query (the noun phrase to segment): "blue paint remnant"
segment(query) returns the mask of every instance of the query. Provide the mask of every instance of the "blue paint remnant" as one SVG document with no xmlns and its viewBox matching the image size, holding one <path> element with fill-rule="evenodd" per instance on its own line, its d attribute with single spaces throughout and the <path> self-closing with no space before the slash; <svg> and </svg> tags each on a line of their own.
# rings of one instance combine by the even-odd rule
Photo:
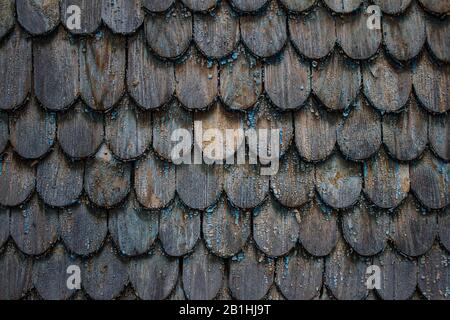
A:
<svg viewBox="0 0 450 320">
<path fill-rule="evenodd" d="M 237 52 L 233 52 L 231 56 L 233 60 L 237 60 L 239 56 L 239 53 Z"/>
<path fill-rule="evenodd" d="M 331 215 L 332 213 L 332 209 L 325 204 L 322 200 L 323 199 L 319 198 L 317 199 L 318 205 L 319 207 L 322 212 L 323 213 L 327 215 Z"/>
<path fill-rule="evenodd" d="M 368 176 L 368 167 L 367 162 L 364 162 L 363 167 L 363 174 L 364 178 L 367 178 Z"/>
<path fill-rule="evenodd" d="M 102 40 L 104 36 L 104 33 L 102 31 L 98 31 L 95 35 L 96 40 Z"/>
<path fill-rule="evenodd" d="M 161 210 L 161 214 L 165 217 L 168 217 L 171 213 L 172 212 L 171 208 L 165 208 Z"/>
<path fill-rule="evenodd" d="M 255 127 L 256 129 L 256 111 L 257 110 L 253 109 L 249 111 L 248 111 L 247 115 L 247 119 L 249 127 L 254 129 Z"/>
<path fill-rule="evenodd" d="M 346 107 L 343 113 L 344 120 L 345 118 L 346 120 L 349 116 L 352 110 L 352 106 L 350 105 Z"/>
<path fill-rule="evenodd" d="M 23 228 L 25 236 L 26 234 L 27 236 L 30 232 L 32 221 L 31 217 L 32 213 L 30 208 L 27 208 L 23 210 L 22 213 L 24 220 Z"/>
<path fill-rule="evenodd" d="M 115 110 L 111 112 L 111 120 L 115 120 L 116 119 L 118 115 L 118 111 L 116 110 Z"/>
<path fill-rule="evenodd" d="M 169 174 L 169 167 L 170 167 L 168 162 L 167 161 L 163 161 L 163 172 L 164 176 L 168 176 Z"/>
<path fill-rule="evenodd" d="M 235 220 L 236 221 L 234 221 L 236 225 L 239 225 L 240 215 L 240 213 L 238 209 L 237 208 L 233 208 L 232 215 L 234 216 Z"/>
<path fill-rule="evenodd" d="M 221 64 L 219 65 L 223 65 L 222 66 L 227 64 L 227 59 L 226 58 L 221 58 L 223 59 L 220 59 L 219 63 Z"/>
<path fill-rule="evenodd" d="M 208 59 L 207 62 L 207 68 L 210 69 L 213 67 L 214 62 L 212 60 Z"/>
<path fill-rule="evenodd" d="M 232 257 L 232 261 L 238 262 L 242 262 L 245 258 L 245 256 L 244 252 L 239 252 L 239 253 Z"/>
<path fill-rule="evenodd" d="M 261 207 L 256 207 L 253 211 L 253 216 L 255 217 L 259 216 L 259 215 L 261 212 Z"/>
<path fill-rule="evenodd" d="M 289 256 L 285 256 L 284 259 L 284 268 L 287 272 L 289 268 L 289 266 L 290 257 Z"/>
<path fill-rule="evenodd" d="M 279 143 L 281 149 L 283 146 L 283 129 L 280 128 L 279 137 Z"/>
<path fill-rule="evenodd" d="M 218 205 L 214 204 L 212 205 L 206 209 L 206 213 L 209 215 L 213 214 L 217 207 L 217 206 Z"/>
</svg>

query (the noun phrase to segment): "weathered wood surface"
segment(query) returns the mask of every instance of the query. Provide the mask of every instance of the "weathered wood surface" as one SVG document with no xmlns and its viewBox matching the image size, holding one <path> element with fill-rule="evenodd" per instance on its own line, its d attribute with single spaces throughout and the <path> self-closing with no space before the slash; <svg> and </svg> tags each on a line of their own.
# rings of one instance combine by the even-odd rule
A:
<svg viewBox="0 0 450 320">
<path fill-rule="evenodd" d="M 148 44 L 154 53 L 165 58 L 177 58 L 184 54 L 188 49 L 192 39 L 192 13 L 179 5 L 176 5 L 170 14 L 162 15 L 148 15 L 145 24 L 145 32 Z"/>
<path fill-rule="evenodd" d="M 60 19 L 59 0 L 16 0 L 17 19 L 22 26 L 31 34 L 36 35 L 47 33 L 54 29 L 58 24 Z"/>
<path fill-rule="evenodd" d="M 245 15 L 240 18 L 241 36 L 243 42 L 256 56 L 265 58 L 273 56 L 283 48 L 287 40 L 286 19 L 286 15 L 279 7 L 276 1 L 271 1 L 264 15 Z"/>
<path fill-rule="evenodd" d="M 194 39 L 201 52 L 211 58 L 220 58 L 229 55 L 235 48 L 239 40 L 239 20 L 237 15 L 231 9 L 227 2 L 222 2 L 218 8 L 214 12 L 214 14 L 206 13 L 198 13 L 194 14 L 193 32 Z M 214 4 L 217 2 L 213 0 Z"/>
<path fill-rule="evenodd" d="M 239 210 L 231 206 L 231 205 L 223 196 L 218 202 L 217 206 L 210 210 L 207 210 L 203 217 L 203 238 L 208 248 L 215 254 L 221 257 L 226 258 L 234 256 L 243 248 L 249 237 L 251 224 L 249 212 Z"/>
<path fill-rule="evenodd" d="M 95 208 L 86 203 L 85 201 L 81 201 L 80 203 L 72 207 L 62 210 L 59 215 L 60 235 L 67 249 L 71 252 L 81 256 L 86 256 L 100 250 L 103 244 L 108 231 L 107 218 L 107 214 L 106 210 Z"/>
<path fill-rule="evenodd" d="M 17 26 L 12 33 L 4 40 L 0 44 L 0 68 L 2 71 L 2 80 L 0 83 L 0 89 L 3 94 L 0 95 L 0 109 L 7 110 L 12 110 L 22 105 L 29 94 L 31 89 L 32 71 L 32 42 L 27 37 L 24 31 Z"/>
<path fill-rule="evenodd" d="M 290 16 L 288 21 L 291 40 L 300 53 L 312 59 L 321 59 L 328 55 L 334 47 L 337 39 L 335 20 L 329 13 L 326 8 L 318 7 L 312 10 L 307 16 Z M 311 1 L 300 1 L 295 1 L 305 4 L 303 3 Z"/>
<path fill-rule="evenodd" d="M 42 157 L 49 152 L 55 141 L 57 124 L 55 115 L 44 110 L 40 107 L 35 99 L 33 99 L 28 102 L 25 107 L 12 115 L 9 119 L 10 129 L 10 142 L 16 152 L 22 157 L 28 159 L 36 159 Z"/>
<path fill-rule="evenodd" d="M 71 162 L 62 152 L 58 146 L 48 157 L 41 161 L 37 168 L 36 179 L 36 190 L 45 203 L 53 207 L 64 207 L 74 204 L 79 198 L 83 189 L 83 181 L 84 165 L 82 161 Z"/>
</svg>

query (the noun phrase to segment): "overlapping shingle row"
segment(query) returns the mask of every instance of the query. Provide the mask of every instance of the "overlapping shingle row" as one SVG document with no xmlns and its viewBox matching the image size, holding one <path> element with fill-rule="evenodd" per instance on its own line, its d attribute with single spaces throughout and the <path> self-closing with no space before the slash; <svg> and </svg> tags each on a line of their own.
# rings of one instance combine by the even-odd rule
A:
<svg viewBox="0 0 450 320">
<path fill-rule="evenodd" d="M 0 298 L 17 299 L 23 297 L 53 299 L 83 298 L 202 299 L 224 298 L 351 299 L 407 299 L 418 296 L 430 299 L 450 298 L 449 132 L 449 1 L 374 1 L 384 12 L 381 31 L 367 29 L 366 1 L 186 1 L 86 1 L 82 0 L 44 1 L 2 0 L 0 4 L 0 90 L 0 270 Z M 183 127 L 194 133 L 194 121 L 202 121 L 204 129 L 282 128 L 280 169 L 275 176 L 261 176 L 259 165 L 172 165 L 172 131 Z M 367 265 L 380 265 L 383 274 L 382 289 L 370 294 L 365 285 Z M 66 288 L 67 265 L 81 265 L 84 289 L 75 293 Z M 79 32 L 66 29 L 66 8 L 76 3 L 85 15 Z"/>
</svg>

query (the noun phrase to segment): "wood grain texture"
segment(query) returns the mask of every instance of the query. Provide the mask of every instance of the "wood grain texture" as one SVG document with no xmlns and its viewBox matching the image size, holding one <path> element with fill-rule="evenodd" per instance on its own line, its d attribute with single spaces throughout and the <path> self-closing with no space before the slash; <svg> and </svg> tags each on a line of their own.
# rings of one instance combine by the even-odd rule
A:
<svg viewBox="0 0 450 320">
<path fill-rule="evenodd" d="M 234 162 L 236 150 L 241 150 L 244 144 L 243 140 L 239 141 L 239 134 L 233 132 L 232 136 L 234 145 L 228 144 L 227 137 L 227 130 L 244 130 L 245 124 L 245 118 L 242 113 L 234 112 L 227 110 L 225 106 L 217 101 L 208 112 L 194 113 L 194 135 L 196 135 L 194 143 L 194 147 L 196 151 L 202 151 L 204 163 L 209 164 L 222 164 L 226 162 Z M 215 136 L 220 132 L 222 139 Z"/>
<path fill-rule="evenodd" d="M 54 143 L 56 135 L 56 119 L 55 115 L 43 110 L 38 104 L 35 99 L 32 99 L 23 109 L 15 113 L 9 118 L 10 132 L 10 142 L 16 152 L 22 157 L 28 159 L 37 159 L 47 154 Z"/>
<path fill-rule="evenodd" d="M 200 237 L 201 227 L 201 218 L 199 213 L 191 211 L 182 206 L 182 205 L 178 199 L 170 208 L 161 210 L 160 222 L 159 238 L 162 244 L 165 253 L 171 256 L 178 257 L 183 256 L 192 250 Z"/>
<path fill-rule="evenodd" d="M 448 293 L 450 286 L 450 270 L 448 266 L 450 262 L 450 258 L 447 252 L 443 251 L 436 243 L 431 250 L 426 253 L 419 264 L 419 269 L 418 286 L 423 295 L 430 300 L 448 300 Z"/>
<path fill-rule="evenodd" d="M 189 48 L 192 38 L 192 13 L 180 5 L 176 5 L 170 12 L 164 15 L 148 15 L 145 24 L 145 32 L 148 44 L 153 52 L 162 57 L 174 59 L 182 56 Z"/>
<path fill-rule="evenodd" d="M 169 9 L 175 2 L 175 0 L 143 0 L 143 6 L 148 10 L 152 12 L 163 12 Z"/>
<path fill-rule="evenodd" d="M 72 105 L 79 93 L 79 46 L 76 41 L 71 40 L 64 28 L 60 27 L 57 32 L 48 37 L 33 42 L 34 68 L 34 84 L 35 94 L 38 100 L 47 108 L 54 111 L 58 111 L 66 109 Z M 47 72 L 50 70 L 56 70 L 59 72 Z"/>
<path fill-rule="evenodd" d="M 99 254 L 88 259 L 87 261 L 83 263 L 81 272 L 83 287 L 88 295 L 93 299 L 98 300 L 110 300 L 118 297 L 125 287 L 128 280 L 127 269 L 127 264 L 119 258 L 110 242 L 108 242 Z"/>
<path fill-rule="evenodd" d="M 158 246 L 149 254 L 137 259 L 132 260 L 128 267 L 128 274 L 131 282 L 139 298 L 146 300 L 162 300 L 167 298 L 176 286 L 179 275 L 179 260 L 174 258 L 167 257 Z"/>
<path fill-rule="evenodd" d="M 287 31 L 286 16 L 282 9 L 279 6 L 276 1 L 271 1 L 264 14 L 254 15 L 249 15 L 241 16 L 240 20 L 241 34 L 241 38 L 246 47 L 250 49 L 252 53 L 259 57 L 265 58 L 270 57 L 281 51 L 287 40 Z"/>
<path fill-rule="evenodd" d="M 426 152 L 423 158 L 412 164 L 410 168 L 411 182 L 411 188 L 422 204 L 431 209 L 440 209 L 446 207 L 450 202 L 450 190 L 449 186 L 450 176 L 450 163 L 446 163 L 438 159 L 431 152 Z"/>
<path fill-rule="evenodd" d="M 392 217 L 391 232 L 391 237 L 399 251 L 409 256 L 415 257 L 425 254 L 432 246 L 437 234 L 437 224 L 436 215 L 433 213 L 426 213 L 413 198 L 412 196 L 409 196 L 405 202 Z"/>
<path fill-rule="evenodd" d="M 0 204 L 4 206 L 13 207 L 21 204 L 29 198 L 35 187 L 35 170 L 29 163 L 22 160 L 12 151 L 12 147 L 7 149 L 0 158 Z"/>
<path fill-rule="evenodd" d="M 397 159 L 401 161 L 408 161 L 413 160 L 422 154 L 428 142 L 428 124 L 427 113 L 417 105 L 415 98 L 412 98 L 406 110 L 405 110 L 399 114 L 388 114 L 383 117 L 383 141 L 387 148 L 389 153 Z"/>
<path fill-rule="evenodd" d="M 390 218 L 387 213 L 373 208 L 367 201 L 361 199 L 359 203 L 354 207 L 346 212 L 342 217 L 342 224 L 343 236 L 347 243 L 360 255 L 371 257 L 383 251 L 386 245 L 388 235 L 390 226 Z"/>
<path fill-rule="evenodd" d="M 260 207 L 253 211 L 253 238 L 258 248 L 268 256 L 273 257 L 279 257 L 288 253 L 295 245 L 298 238 L 299 228 L 295 212 L 285 208 L 277 202 L 270 196 L 269 199 Z"/>
<path fill-rule="evenodd" d="M 372 29 L 367 28 L 367 20 L 371 14 L 366 13 L 365 5 L 362 10 L 352 15 L 346 15 L 336 20 L 337 37 L 340 45 L 346 54 L 352 59 L 363 60 L 370 58 L 377 52 L 382 42 L 382 34 L 380 29 Z M 348 1 L 334 0 L 333 1 L 344 3 Z"/>
<path fill-rule="evenodd" d="M 309 253 L 317 257 L 324 257 L 330 254 L 335 247 L 338 239 L 339 233 L 337 222 L 337 215 L 333 212 L 325 208 L 317 199 L 312 201 L 301 210 L 301 216 L 299 226 L 299 239 L 302 246 Z M 317 237 L 318 233 L 322 236 Z"/>
<path fill-rule="evenodd" d="M 257 11 L 265 6 L 269 1 L 267 0 L 230 0 L 232 6 L 240 11 L 247 12 L 253 12 Z"/>
<path fill-rule="evenodd" d="M 68 267 L 72 265 L 79 265 L 80 261 L 74 256 L 69 255 L 62 244 L 58 244 L 44 257 L 36 261 L 33 266 L 33 283 L 35 288 L 39 294 L 39 296 L 46 300 L 68 300 L 74 293 L 74 291 L 68 289 L 67 284 L 68 276 L 71 276 L 67 272 Z"/>
<path fill-rule="evenodd" d="M 32 69 L 32 43 L 23 30 L 17 26 L 12 33 L 0 43 L 0 68 L 2 71 L 2 80 L 0 83 L 0 89 L 4 94 L 0 95 L 0 110 L 11 110 L 16 108 L 23 104 L 31 89 Z"/>
<path fill-rule="evenodd" d="M 150 148 L 152 141 L 152 130 L 151 113 L 139 110 L 129 99 L 128 97 L 124 97 L 115 110 L 105 116 L 105 138 L 110 150 L 114 153 L 114 155 L 122 160 L 127 161 L 135 159 L 141 156 Z"/>
<path fill-rule="evenodd" d="M 159 108 L 165 104 L 171 99 L 175 89 L 175 80 L 174 67 L 171 62 L 163 62 L 159 60 L 151 54 L 149 49 L 145 42 L 145 33 L 141 31 L 128 39 L 128 57 L 127 80 L 127 88 L 130 95 L 139 106 L 147 110 Z"/>
<path fill-rule="evenodd" d="M 175 166 L 168 162 L 157 158 L 154 153 L 149 152 L 147 156 L 136 163 L 134 173 L 134 187 L 137 199 L 143 206 L 149 209 L 160 209 L 165 207 L 175 198 L 176 182 L 176 175 Z"/>
<path fill-rule="evenodd" d="M 62 152 L 59 147 L 58 147 L 53 150 L 49 156 L 39 163 L 37 167 L 36 182 L 36 190 L 43 201 L 48 205 L 54 207 L 63 207 L 68 206 L 76 202 L 81 194 L 83 189 L 83 180 L 84 166 L 83 162 L 71 162 Z"/>
<path fill-rule="evenodd" d="M 339 300 L 362 300 L 367 296 L 368 292 L 365 284 L 366 270 L 369 265 L 368 261 L 361 257 L 355 254 L 350 252 L 343 239 L 340 239 L 334 251 L 325 260 L 325 284 L 335 298 Z"/>
<path fill-rule="evenodd" d="M 297 148 L 301 157 L 309 161 L 313 161 L 314 162 L 324 160 L 332 153 L 335 148 L 337 139 L 336 130 L 340 120 L 339 114 L 329 112 L 318 106 L 315 100 L 311 99 L 308 103 L 307 106 L 295 114 L 294 118 L 295 130 L 295 139 Z"/>
<path fill-rule="evenodd" d="M 187 299 L 192 300 L 212 300 L 217 296 L 222 286 L 225 266 L 223 260 L 213 254 L 209 253 L 203 241 L 199 241 L 194 251 L 191 255 L 184 257 L 183 262 L 183 287 Z"/>
<path fill-rule="evenodd" d="M 144 13 L 142 9 L 142 0 L 118 0 L 114 1 L 102 1 L 102 18 L 105 24 L 112 30 L 116 33 L 125 34 L 129 34 L 133 33 L 140 27 L 144 20 Z"/>
<path fill-rule="evenodd" d="M 324 264 L 323 259 L 311 257 L 299 249 L 295 251 L 284 257 L 277 260 L 276 269 L 276 275 L 275 282 L 285 297 L 290 300 L 311 300 L 320 295 L 320 291 L 322 287 L 322 278 L 324 270 Z"/>
<path fill-rule="evenodd" d="M 58 129 L 57 136 L 58 142 L 62 150 L 69 156 L 76 159 L 82 159 L 94 156 L 103 141 L 104 135 L 104 125 L 103 127 L 104 118 L 102 114 L 94 112 L 84 104 L 79 102 L 67 112 L 58 114 Z"/>
<path fill-rule="evenodd" d="M 67 249 L 71 252 L 81 256 L 86 256 L 100 250 L 102 246 L 108 230 L 107 221 L 107 211 L 93 207 L 84 201 L 81 201 L 80 203 L 72 207 L 62 210 L 59 215 L 60 235 Z"/>
<path fill-rule="evenodd" d="M 425 43 L 426 38 L 425 25 L 425 21 L 423 13 L 415 2 L 414 2 L 406 12 L 405 14 L 395 18 L 390 16 L 386 15 L 382 21 L 383 25 L 384 44 L 386 45 L 387 52 L 400 61 L 405 61 L 413 58 L 418 55 Z"/>
<path fill-rule="evenodd" d="M 216 0 L 181 0 L 183 4 L 189 8 L 194 11 L 207 11 L 212 9 L 216 6 L 217 2 Z"/>
<path fill-rule="evenodd" d="M 328 7 L 334 11 L 338 13 L 349 13 L 354 11 L 358 8 L 359 8 L 362 2 L 362 0 L 348 0 L 344 1 L 340 0 L 324 0 Z"/>
<path fill-rule="evenodd" d="M 8 143 L 9 139 L 9 123 L 8 114 L 0 111 L 0 155 L 4 151 Z"/>
<path fill-rule="evenodd" d="M 193 48 L 187 56 L 185 61 L 176 65 L 175 72 L 177 82 L 176 91 L 176 95 L 180 102 L 188 109 L 204 109 L 211 105 L 217 97 L 218 91 L 218 68 L 216 63 L 212 63 L 212 65 L 202 56 L 196 51 Z"/>
<path fill-rule="evenodd" d="M 299 12 L 304 11 L 310 8 L 315 4 L 315 0 L 280 0 L 281 4 L 290 11 L 295 11 Z"/>
<path fill-rule="evenodd" d="M 208 248 L 215 254 L 223 258 L 229 258 L 238 253 L 244 246 L 250 235 L 251 222 L 250 219 L 250 213 L 246 211 L 241 211 L 233 207 L 225 197 L 221 197 L 216 207 L 206 211 L 206 212 L 203 216 L 203 238 Z"/>
<path fill-rule="evenodd" d="M 183 164 L 176 167 L 176 189 L 179 196 L 185 205 L 195 210 L 204 210 L 215 203 L 221 194 L 223 189 L 223 165 L 209 165 L 187 164 Z"/>
<path fill-rule="evenodd" d="M 443 113 L 450 110 L 450 99 L 449 94 L 450 80 L 449 71 L 450 67 L 447 65 L 438 66 L 435 62 L 432 61 L 430 56 L 425 52 L 414 67 L 413 70 L 413 81 L 416 94 L 421 104 L 429 111 L 433 113 Z"/>
<path fill-rule="evenodd" d="M 448 207 L 447 209 L 443 211 L 438 215 L 439 233 L 439 239 L 441 244 L 450 252 L 450 210 Z"/>
<path fill-rule="evenodd" d="M 178 141 L 173 142 L 171 138 L 174 131 L 178 129 L 186 129 L 193 137 L 193 114 L 187 111 L 176 101 L 172 101 L 166 108 L 156 112 L 153 115 L 153 148 L 157 155 L 167 160 L 172 160 L 172 150 L 178 143 Z"/>
<path fill-rule="evenodd" d="M 257 251 L 253 244 L 249 243 L 244 250 L 234 257 L 231 260 L 229 267 L 229 276 L 228 278 L 231 295 L 238 300 L 260 300 L 266 295 L 274 280 L 274 271 L 275 267 L 273 259 L 268 258 L 261 253 Z"/>
<path fill-rule="evenodd" d="M 4 247 L 3 246 L 6 242 L 9 236 L 10 215 L 10 210 L 5 208 L 0 208 L 0 247 Z"/>
<path fill-rule="evenodd" d="M 280 168 L 276 175 L 271 177 L 271 181 L 270 184 L 272 192 L 276 199 L 284 206 L 291 208 L 297 208 L 308 202 L 312 197 L 314 193 L 314 185 L 315 179 L 314 170 L 314 166 L 301 160 L 297 152 L 292 147 L 281 161 Z"/>
<path fill-rule="evenodd" d="M 388 247 L 381 255 L 374 257 L 374 264 L 380 267 L 382 276 L 381 281 L 381 288 L 376 290 L 383 300 L 407 300 L 411 298 L 416 290 L 417 280 L 417 265 L 416 261 L 407 258 L 399 254 L 392 248 Z"/>
<path fill-rule="evenodd" d="M 271 130 L 279 130 L 279 141 L 276 142 L 279 144 L 279 157 L 283 156 L 289 148 L 294 137 L 293 113 L 289 112 L 282 112 L 273 107 L 264 99 L 261 104 L 259 104 L 254 113 L 250 113 L 248 116 L 250 129 L 255 122 L 255 127 L 258 138 L 258 147 L 259 153 L 258 155 L 261 163 L 267 162 L 271 150 L 275 150 L 275 147 L 272 145 Z M 266 133 L 266 135 L 261 135 L 261 130 Z M 265 146 L 263 140 L 263 139 L 267 139 Z M 264 153 L 268 153 L 268 155 L 264 157 Z M 252 147 L 250 147 L 250 151 L 252 152 Z"/>
<path fill-rule="evenodd" d="M 244 165 L 236 165 L 227 169 L 225 173 L 225 178 L 224 189 L 233 205 L 242 209 L 251 209 L 263 202 L 267 195 L 269 190 L 269 176 L 260 175 L 260 166 L 246 164 Z"/>
<path fill-rule="evenodd" d="M 137 202 L 133 192 L 122 207 L 111 210 L 109 214 L 109 219 L 108 228 L 114 242 L 123 255 L 134 257 L 148 252 L 156 239 L 159 227 L 159 215 L 142 209 Z"/>
<path fill-rule="evenodd" d="M 296 109 L 300 107 L 305 103 L 309 96 L 311 91 L 311 75 L 310 64 L 307 62 L 299 59 L 291 45 L 288 45 L 283 54 L 279 57 L 270 63 L 265 64 L 264 68 L 265 74 L 265 89 L 271 101 L 278 107 L 283 110 Z"/>
<path fill-rule="evenodd" d="M 379 6 L 383 12 L 392 15 L 397 15 L 404 12 L 409 6 L 411 4 L 412 0 L 374 0 L 374 3 Z"/>
<path fill-rule="evenodd" d="M 122 163 L 114 158 L 110 150 L 104 144 L 102 146 L 94 158 L 87 161 L 85 166 L 84 189 L 92 202 L 99 206 L 108 208 L 116 206 L 125 199 L 130 190 L 130 183 L 132 165 L 129 163 Z"/>
<path fill-rule="evenodd" d="M 346 160 L 337 153 L 335 153 L 326 161 L 317 165 L 316 168 L 316 189 L 323 201 L 328 205 L 337 209 L 342 209 L 351 207 L 358 201 L 362 188 L 361 169 L 361 165 Z"/>
<path fill-rule="evenodd" d="M 387 56 L 382 52 L 375 60 L 364 62 L 362 69 L 364 92 L 365 95 L 372 105 L 381 111 L 390 112 L 396 112 L 406 105 L 410 96 L 412 89 L 412 73 L 409 67 L 400 67 L 391 62 Z"/>
<path fill-rule="evenodd" d="M 19 23 L 32 35 L 38 35 L 51 32 L 60 22 L 59 0 L 16 0 L 16 9 Z"/>
<path fill-rule="evenodd" d="M 379 149 L 382 143 L 382 130 L 381 119 L 379 115 L 374 109 L 369 106 L 367 102 L 363 97 L 359 97 L 349 114 L 338 129 L 337 132 L 337 141 L 340 149 L 345 156 L 353 160 L 364 160 L 369 158 L 375 154 Z"/>
<path fill-rule="evenodd" d="M 408 164 L 401 163 L 394 160 L 389 157 L 384 150 L 380 150 L 376 156 L 363 164 L 364 172 L 364 191 L 370 200 L 379 207 L 382 208 L 388 209 L 397 207 L 407 196 L 410 189 L 410 176 Z"/>
<path fill-rule="evenodd" d="M 80 27 L 79 29 L 73 28 L 70 32 L 74 34 L 80 34 L 85 35 L 94 33 L 101 25 L 102 0 L 61 0 L 60 5 L 61 18 L 61 22 L 67 27 L 68 27 L 67 23 L 74 12 L 67 10 L 72 5 L 77 5 L 81 9 L 82 17 Z"/>
<path fill-rule="evenodd" d="M 361 84 L 361 73 L 359 65 L 352 61 L 346 58 L 338 52 L 334 52 L 325 62 L 323 62 L 318 69 L 313 69 L 312 84 L 313 91 L 323 105 L 324 104 L 328 109 L 335 110 L 343 110 L 347 108 L 356 100 Z"/>
<path fill-rule="evenodd" d="M 0 0 L 0 9 L 1 7 L 0 14 L 0 39 L 2 39 L 13 27 L 15 23 L 15 0 Z"/>
<path fill-rule="evenodd" d="M 56 241 L 58 236 L 58 212 L 55 210 L 45 206 L 45 205 L 35 194 L 24 206 L 11 209 L 10 232 L 12 238 L 20 250 L 26 254 L 36 256 L 41 254 L 48 250 Z"/>
<path fill-rule="evenodd" d="M 11 244 L 9 244 L 0 256 L 0 267 L 2 271 L 0 274 L 0 299 L 5 300 L 17 300 L 23 297 L 27 291 L 31 288 L 32 282 L 32 260 L 24 255 Z"/>
<path fill-rule="evenodd" d="M 450 5 L 449 3 L 445 1 L 435 0 L 419 0 L 422 5 L 427 9 L 433 12 L 438 13 L 446 13 L 450 12 Z"/>
<path fill-rule="evenodd" d="M 230 108 L 236 110 L 247 110 L 254 106 L 258 98 L 262 94 L 263 88 L 263 76 L 261 62 L 257 60 L 240 47 L 235 53 L 236 59 L 221 66 L 220 73 L 220 95 L 223 102 Z"/>
<path fill-rule="evenodd" d="M 426 26 L 427 42 L 434 56 L 440 60 L 449 63 L 450 61 L 450 41 L 448 36 L 447 36 L 450 32 L 450 18 L 446 18 L 442 20 L 429 16 L 427 16 L 426 22 Z"/>
<path fill-rule="evenodd" d="M 311 59 L 322 59 L 330 53 L 334 47 L 337 39 L 335 20 L 325 8 L 318 6 L 306 15 L 297 16 L 291 15 L 288 21 L 289 25 L 290 37 L 293 44 L 300 53 Z M 303 1 L 295 1 L 303 4 L 314 1 Z"/>
<path fill-rule="evenodd" d="M 117 35 L 113 35 L 108 29 L 103 29 L 96 33 L 96 37 L 90 37 L 81 43 L 80 58 L 80 80 L 81 96 L 85 103 L 93 109 L 97 111 L 107 111 L 117 104 L 124 92 L 125 87 L 126 49 L 126 38 Z"/>
<path fill-rule="evenodd" d="M 429 125 L 428 138 L 431 147 L 434 152 L 441 158 L 446 161 L 450 161 L 450 114 L 444 114 L 442 115 L 436 115 L 438 116 L 430 115 L 429 118 Z"/>
<path fill-rule="evenodd" d="M 217 9 L 210 13 L 197 13 L 194 15 L 193 30 L 194 39 L 199 49 L 202 53 L 210 58 L 218 59 L 226 56 L 233 52 L 239 40 L 239 18 L 231 9 L 227 2 L 221 2 Z M 216 0 L 211 0 L 210 3 L 216 4 Z"/>
</svg>

